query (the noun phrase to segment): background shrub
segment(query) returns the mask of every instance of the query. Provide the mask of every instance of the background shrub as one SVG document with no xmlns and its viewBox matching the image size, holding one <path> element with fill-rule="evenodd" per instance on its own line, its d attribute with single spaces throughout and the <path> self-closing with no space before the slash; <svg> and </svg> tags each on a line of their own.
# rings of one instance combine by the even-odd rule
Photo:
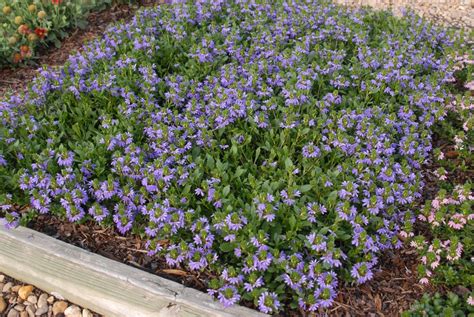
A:
<svg viewBox="0 0 474 317">
<path fill-rule="evenodd" d="M 35 57 L 37 48 L 41 45 L 52 43 L 58 47 L 60 46 L 60 40 L 66 36 L 69 29 L 75 27 L 85 28 L 86 24 L 86 16 L 92 10 L 100 10 L 111 4 L 112 0 L 99 1 L 97 0 L 30 0 L 0 0 L 0 65 L 16 64 L 30 59 Z"/>
</svg>

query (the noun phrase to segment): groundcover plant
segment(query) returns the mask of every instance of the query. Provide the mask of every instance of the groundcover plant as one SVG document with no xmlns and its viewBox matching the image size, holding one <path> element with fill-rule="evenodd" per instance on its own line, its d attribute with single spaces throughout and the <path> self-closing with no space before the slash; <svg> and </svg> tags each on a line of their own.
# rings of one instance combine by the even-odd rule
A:
<svg viewBox="0 0 474 317">
<path fill-rule="evenodd" d="M 364 283 L 372 278 L 381 251 L 400 246 L 399 233 L 410 232 L 414 218 L 413 209 L 423 187 L 420 168 L 431 150 L 431 126 L 445 114 L 442 106 L 450 74 L 447 54 L 452 44 L 449 36 L 411 15 L 399 20 L 386 12 L 350 11 L 324 1 L 206 1 L 179 2 L 141 11 L 130 23 L 115 26 L 71 58 L 61 70 L 42 70 L 25 96 L 14 96 L 0 104 L 0 169 L 3 216 L 12 227 L 39 214 L 61 215 L 73 222 L 93 219 L 105 225 L 115 225 L 120 234 L 132 231 L 146 239 L 150 254 L 164 257 L 169 266 L 202 273 L 208 283 L 208 291 L 228 306 L 246 300 L 266 314 L 289 309 L 312 311 L 332 305 L 340 282 Z M 25 204 L 30 207 L 26 213 L 18 210 Z"/>
</svg>

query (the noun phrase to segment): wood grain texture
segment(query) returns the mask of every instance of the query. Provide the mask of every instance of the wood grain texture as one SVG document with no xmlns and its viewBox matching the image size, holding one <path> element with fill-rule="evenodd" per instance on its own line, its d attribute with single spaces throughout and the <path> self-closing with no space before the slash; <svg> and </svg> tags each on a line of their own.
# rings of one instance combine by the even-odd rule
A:
<svg viewBox="0 0 474 317">
<path fill-rule="evenodd" d="M 239 306 L 225 308 L 206 294 L 179 284 L 81 249 L 27 228 L 7 229 L 0 222 L 0 271 L 14 278 L 36 286 L 44 291 L 58 293 L 68 300 L 81 306 L 86 307 L 106 316 L 129 317 L 151 317 L 156 316 L 163 317 L 220 316 L 224 317 L 239 316 L 267 316 L 253 310 Z"/>
</svg>

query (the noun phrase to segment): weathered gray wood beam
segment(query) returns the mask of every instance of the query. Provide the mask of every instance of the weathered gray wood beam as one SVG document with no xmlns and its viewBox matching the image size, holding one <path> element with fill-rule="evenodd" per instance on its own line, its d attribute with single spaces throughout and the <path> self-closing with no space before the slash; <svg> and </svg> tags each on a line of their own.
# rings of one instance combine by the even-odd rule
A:
<svg viewBox="0 0 474 317">
<path fill-rule="evenodd" d="M 163 317 L 218 316 L 229 317 L 234 316 L 245 317 L 267 316 L 253 310 L 239 306 L 225 308 L 206 294 L 152 274 L 137 269 L 76 247 L 30 229 L 22 227 L 16 229 L 8 230 L 0 222 L 0 271 L 14 278 L 36 286 L 49 293 L 54 292 L 60 294 L 68 300 L 81 306 L 86 307 L 106 316 L 129 317 L 149 317 L 158 316 Z"/>
</svg>

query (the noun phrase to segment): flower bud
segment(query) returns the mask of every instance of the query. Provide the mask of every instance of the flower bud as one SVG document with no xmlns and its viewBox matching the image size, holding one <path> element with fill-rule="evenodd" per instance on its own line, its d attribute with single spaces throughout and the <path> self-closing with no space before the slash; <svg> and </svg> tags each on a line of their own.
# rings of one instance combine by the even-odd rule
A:
<svg viewBox="0 0 474 317">
<path fill-rule="evenodd" d="M 9 38 L 8 41 L 9 45 L 13 45 L 17 43 L 18 39 L 14 36 L 13 36 Z"/>
<path fill-rule="evenodd" d="M 20 16 L 16 16 L 14 20 L 15 24 L 19 25 L 20 24 L 23 22 L 23 18 Z"/>
<path fill-rule="evenodd" d="M 11 11 L 12 11 L 10 6 L 4 6 L 2 10 L 5 15 L 7 15 L 11 13 Z"/>
<path fill-rule="evenodd" d="M 38 18 L 41 19 L 45 18 L 47 14 L 46 13 L 46 12 L 42 10 L 38 12 Z"/>
<path fill-rule="evenodd" d="M 38 38 L 38 36 L 36 34 L 32 33 L 28 35 L 28 41 L 33 42 L 37 40 Z"/>
</svg>

